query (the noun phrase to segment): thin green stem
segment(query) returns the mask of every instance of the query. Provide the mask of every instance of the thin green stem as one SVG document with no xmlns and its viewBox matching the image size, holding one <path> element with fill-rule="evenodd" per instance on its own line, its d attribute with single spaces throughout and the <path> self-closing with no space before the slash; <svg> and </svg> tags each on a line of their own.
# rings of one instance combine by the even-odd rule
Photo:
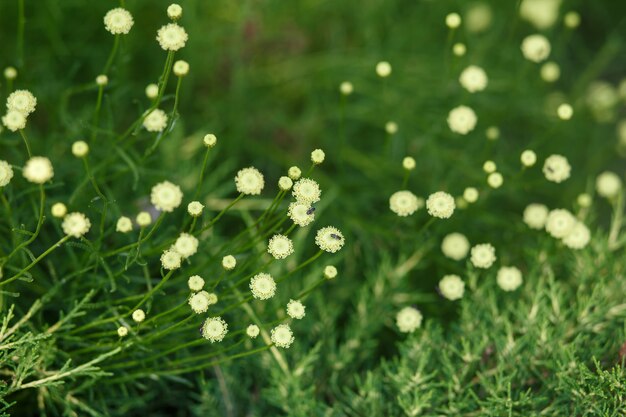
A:
<svg viewBox="0 0 626 417">
<path fill-rule="evenodd" d="M 24 129 L 19 129 L 20 134 L 26 147 L 29 158 L 32 158 L 32 155 L 30 147 L 29 142 L 24 131 Z"/>
<path fill-rule="evenodd" d="M 5 264 L 13 256 L 19 251 L 23 248 L 27 246 L 35 240 L 39 234 L 44 220 L 45 198 L 45 192 L 42 184 L 39 186 L 40 196 L 40 203 L 38 221 L 36 228 L 31 237 L 13 249 L 11 253 L 5 258 Z"/>
<path fill-rule="evenodd" d="M 95 141 L 97 137 L 97 133 L 99 125 L 99 116 L 101 108 L 102 101 L 104 88 L 104 85 L 98 85 L 98 93 L 96 107 L 94 114 L 93 123 L 93 127 L 91 139 L 91 143 Z"/>
<path fill-rule="evenodd" d="M 131 313 L 140 307 L 157 291 L 168 281 L 173 274 L 174 270 L 170 270 L 161 280 L 156 286 L 146 293 L 146 295 L 131 309 Z"/>
<path fill-rule="evenodd" d="M 102 74 L 107 75 L 113 63 L 113 61 L 115 57 L 119 47 L 121 35 L 120 34 L 116 34 L 114 38 L 114 43 L 111 51 L 104 67 Z"/>
</svg>

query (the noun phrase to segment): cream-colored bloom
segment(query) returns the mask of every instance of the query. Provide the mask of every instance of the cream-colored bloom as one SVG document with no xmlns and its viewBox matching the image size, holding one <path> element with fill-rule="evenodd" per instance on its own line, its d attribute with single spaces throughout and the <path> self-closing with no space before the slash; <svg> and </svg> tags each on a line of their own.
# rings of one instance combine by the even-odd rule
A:
<svg viewBox="0 0 626 417">
<path fill-rule="evenodd" d="M 462 87 L 466 89 L 468 92 L 473 93 L 478 92 L 483 90 L 487 87 L 488 81 L 487 75 L 485 71 L 479 67 L 474 65 L 470 65 L 460 74 L 459 81 Z"/>
<path fill-rule="evenodd" d="M 181 267 L 182 257 L 177 251 L 169 249 L 171 250 L 165 250 L 162 254 L 160 259 L 163 269 L 170 270 L 177 269 Z"/>
<path fill-rule="evenodd" d="M 485 269 L 491 267 L 496 260 L 495 249 L 491 244 L 487 243 L 483 244 L 478 244 L 471 248 L 471 255 L 470 259 L 472 263 L 475 267 Z"/>
<path fill-rule="evenodd" d="M 194 275 L 188 278 L 188 286 L 191 291 L 195 291 L 196 292 L 201 291 L 205 284 L 205 280 L 200 276 L 198 275 Z"/>
<path fill-rule="evenodd" d="M 281 176 L 279 179 L 278 185 L 280 190 L 283 191 L 288 191 L 292 188 L 293 184 L 293 181 L 287 176 Z"/>
<path fill-rule="evenodd" d="M 293 166 L 288 169 L 288 175 L 293 181 L 297 181 L 301 176 L 301 172 L 300 168 L 296 166 Z"/>
<path fill-rule="evenodd" d="M 51 208 L 51 213 L 53 217 L 58 218 L 62 218 L 66 215 L 68 210 L 67 209 L 66 205 L 60 202 L 56 202 L 58 203 L 53 204 Z"/>
<path fill-rule="evenodd" d="M 582 193 L 577 196 L 577 204 L 582 207 L 586 208 L 590 207 L 592 203 L 592 196 L 586 193 Z"/>
<path fill-rule="evenodd" d="M 572 249 L 582 249 L 587 246 L 591 238 L 591 235 L 588 227 L 581 222 L 577 221 L 571 230 L 562 240 L 565 245 Z"/>
<path fill-rule="evenodd" d="M 455 29 L 459 27 L 460 26 L 462 21 L 461 16 L 457 13 L 451 13 L 446 16 L 445 21 L 447 27 L 451 29 Z"/>
<path fill-rule="evenodd" d="M 128 332 L 128 328 L 124 326 L 121 326 L 117 328 L 117 333 L 119 337 L 123 337 L 127 336 Z"/>
<path fill-rule="evenodd" d="M 437 218 L 446 219 L 451 217 L 455 209 L 455 202 L 453 197 L 449 194 L 442 191 L 440 191 L 430 195 L 427 200 L 426 203 L 427 210 L 430 215 Z"/>
<path fill-rule="evenodd" d="M 487 173 L 492 173 L 496 171 L 497 170 L 497 166 L 495 162 L 491 160 L 488 160 L 484 162 L 483 167 L 483 171 Z"/>
<path fill-rule="evenodd" d="M 182 201 L 183 195 L 180 187 L 168 181 L 164 181 L 157 184 L 151 189 L 151 203 L 159 210 L 166 212 L 171 212 L 178 207 L 179 207 Z"/>
<path fill-rule="evenodd" d="M 619 194 L 622 188 L 622 182 L 619 176 L 613 172 L 605 171 L 599 175 L 596 179 L 596 189 L 597 193 L 601 196 L 609 199 L 614 198 Z"/>
<path fill-rule="evenodd" d="M 136 217 L 136 223 L 141 227 L 145 227 L 151 224 L 152 222 L 152 218 L 149 212 L 145 211 L 141 211 Z"/>
<path fill-rule="evenodd" d="M 10 131 L 14 132 L 18 130 L 24 129 L 26 125 L 26 118 L 23 113 L 15 110 L 9 110 L 2 118 L 2 122 Z"/>
<path fill-rule="evenodd" d="M 377 63 L 376 68 L 376 72 L 379 77 L 384 78 L 388 77 L 391 73 L 392 72 L 392 68 L 390 64 L 386 61 L 382 61 Z"/>
<path fill-rule="evenodd" d="M 463 281 L 459 276 L 454 274 L 446 275 L 440 280 L 438 286 L 439 290 L 442 296 L 452 301 L 457 300 L 462 298 L 464 294 L 465 285 Z"/>
<path fill-rule="evenodd" d="M 188 213 L 193 217 L 197 217 L 201 216 L 204 208 L 204 205 L 202 204 L 198 201 L 193 201 L 188 204 L 187 209 Z"/>
<path fill-rule="evenodd" d="M 143 121 L 143 125 L 146 130 L 150 132 L 161 132 L 167 127 L 168 117 L 164 111 L 160 109 L 154 109 L 145 117 Z"/>
<path fill-rule="evenodd" d="M 292 190 L 292 194 L 298 202 L 311 205 L 319 201 L 321 197 L 321 190 L 318 183 L 312 179 L 306 178 L 300 178 L 294 185 Z"/>
<path fill-rule="evenodd" d="M 565 26 L 571 29 L 573 29 L 577 28 L 580 24 L 581 19 L 580 14 L 574 11 L 569 11 L 571 12 L 566 13 L 564 17 L 564 22 Z"/>
<path fill-rule="evenodd" d="M 468 203 L 474 203 L 478 200 L 479 194 L 478 190 L 476 188 L 472 187 L 466 187 L 463 193 L 463 199 Z"/>
<path fill-rule="evenodd" d="M 551 61 L 543 64 L 540 70 L 540 74 L 542 79 L 547 82 L 552 83 L 558 80 L 560 76 L 560 68 L 557 63 Z"/>
<path fill-rule="evenodd" d="M 496 189 L 503 185 L 503 177 L 501 173 L 497 172 L 490 173 L 487 179 L 487 182 L 490 187 Z"/>
<path fill-rule="evenodd" d="M 117 232 L 126 233 L 131 231 L 132 229 L 132 223 L 131 219 L 125 216 L 121 216 L 118 220 L 116 224 L 116 230 Z"/>
<path fill-rule="evenodd" d="M 413 307 L 405 307 L 399 311 L 396 316 L 396 324 L 400 332 L 407 333 L 412 333 L 422 325 L 423 317 L 420 311 Z"/>
<path fill-rule="evenodd" d="M 124 34 L 128 34 L 134 24 L 133 16 L 127 10 L 118 7 L 108 11 L 104 17 L 104 22 L 106 30 L 115 35 Z"/>
<path fill-rule="evenodd" d="M 194 236 L 190 234 L 186 233 L 181 233 L 173 245 L 173 249 L 180 254 L 183 259 L 187 258 L 194 255 L 197 251 L 199 243 L 198 239 Z"/>
<path fill-rule="evenodd" d="M 62 229 L 65 234 L 72 237 L 79 238 L 86 234 L 89 230 L 91 226 L 90 220 L 82 213 L 75 212 L 66 215 L 63 220 L 62 225 Z"/>
<path fill-rule="evenodd" d="M 465 55 L 467 50 L 467 48 L 465 44 L 459 42 L 454 44 L 452 50 L 454 55 L 459 57 Z"/>
<path fill-rule="evenodd" d="M 522 42 L 521 47 L 522 52 L 525 58 L 535 63 L 539 63 L 547 59 L 551 51 L 551 47 L 550 43 L 546 37 L 542 35 L 538 34 L 534 34 L 526 37 Z"/>
<path fill-rule="evenodd" d="M 175 23 L 169 23 L 158 30 L 156 39 L 163 50 L 172 51 L 176 51 L 184 47 L 188 39 L 188 35 L 184 28 Z"/>
<path fill-rule="evenodd" d="M 549 211 L 547 207 L 542 204 L 533 203 L 528 205 L 525 209 L 523 213 L 523 220 L 529 227 L 533 229 L 540 230 L 544 228 L 547 220 Z"/>
<path fill-rule="evenodd" d="M 550 211 L 547 218 L 545 227 L 547 232 L 553 237 L 558 239 L 566 237 L 573 229 L 577 222 L 575 218 L 568 210 L 562 209 L 556 209 L 551 211 Z"/>
<path fill-rule="evenodd" d="M 398 126 L 396 122 L 390 121 L 385 124 L 385 131 L 390 135 L 396 134 L 398 130 Z"/>
<path fill-rule="evenodd" d="M 251 290 L 253 297 L 260 300 L 264 300 L 272 298 L 275 294 L 276 290 L 276 284 L 273 278 L 270 274 L 264 273 L 259 273 L 252 278 L 250 282 L 249 286 Z"/>
<path fill-rule="evenodd" d="M 286 311 L 288 316 L 294 319 L 298 319 L 299 320 L 304 318 L 306 313 L 306 307 L 299 300 L 295 300 L 291 299 L 287 305 Z"/>
<path fill-rule="evenodd" d="M 183 10 L 181 6 L 178 4 L 174 3 L 170 5 L 169 5 L 167 9 L 167 14 L 169 18 L 175 21 L 181 18 L 182 16 Z"/>
<path fill-rule="evenodd" d="M 569 178 L 571 173 L 571 167 L 568 161 L 564 156 L 555 154 L 550 156 L 545 160 L 543 168 L 543 172 L 547 180 L 557 183 L 561 183 Z"/>
<path fill-rule="evenodd" d="M 6 161 L 2 160 L 0 160 L 0 187 L 4 187 L 8 185 L 13 177 L 14 173 L 12 168 L 10 164 Z"/>
<path fill-rule="evenodd" d="M 534 25 L 537 29 L 544 30 L 549 28 L 554 25 L 554 24 L 558 18 L 561 0 L 523 0 L 520 5 L 519 10 L 520 17 Z"/>
<path fill-rule="evenodd" d="M 222 262 L 222 267 L 226 270 L 233 270 L 236 266 L 237 261 L 235 257 L 231 255 L 228 255 L 223 257 Z"/>
<path fill-rule="evenodd" d="M 158 96 L 159 90 L 159 88 L 157 84 L 152 83 L 147 86 L 146 87 L 145 92 L 146 96 L 150 99 L 154 99 Z"/>
<path fill-rule="evenodd" d="M 447 257 L 457 261 L 464 259 L 467 255 L 470 248 L 470 244 L 466 236 L 460 233 L 449 233 L 451 234 L 446 235 L 442 241 L 441 248 L 443 254 Z"/>
<path fill-rule="evenodd" d="M 181 77 L 188 75 L 190 66 L 189 67 L 189 63 L 183 60 L 179 60 L 174 63 L 173 67 L 173 71 L 176 76 Z"/>
<path fill-rule="evenodd" d="M 291 255 L 294 251 L 293 244 L 291 240 L 286 235 L 276 234 L 269 240 L 267 252 L 271 255 L 276 259 L 283 259 Z"/>
<path fill-rule="evenodd" d="M 217 139 L 216 135 L 212 134 L 206 134 L 203 139 L 203 142 L 206 147 L 210 148 L 214 147 L 217 143 Z"/>
<path fill-rule="evenodd" d="M 344 246 L 345 240 L 343 235 L 337 228 L 330 226 L 318 229 L 315 239 L 315 242 L 318 247 L 325 252 L 334 253 L 340 250 Z"/>
<path fill-rule="evenodd" d="M 8 80 L 14 80 L 17 76 L 18 75 L 17 71 L 14 67 L 8 66 L 10 67 L 6 67 L 4 71 L 4 77 Z"/>
<path fill-rule="evenodd" d="M 346 81 L 341 83 L 339 89 L 340 93 L 346 96 L 347 96 L 353 93 L 354 89 L 353 84 L 349 82 Z"/>
<path fill-rule="evenodd" d="M 513 291 L 520 287 L 523 281 L 522 274 L 518 268 L 514 267 L 502 267 L 498 270 L 496 279 L 499 287 L 503 290 L 508 292 Z"/>
<path fill-rule="evenodd" d="M 144 321 L 146 316 L 144 311 L 141 309 L 136 309 L 132 314 L 132 318 L 135 322 L 139 323 Z"/>
<path fill-rule="evenodd" d="M 190 307 L 194 313 L 199 314 L 203 313 L 207 311 L 210 305 L 209 294 L 207 291 L 200 291 L 191 295 L 189 298 L 188 303 Z"/>
<path fill-rule="evenodd" d="M 259 195 L 262 191 L 264 187 L 264 178 L 260 171 L 253 167 L 244 168 L 239 170 L 235 178 L 236 189 L 240 193 L 247 195 Z"/>
<path fill-rule="evenodd" d="M 280 324 L 271 330 L 271 334 L 270 338 L 273 344 L 278 347 L 285 348 L 289 348 L 295 339 L 292 331 L 289 325 L 285 324 Z"/>
<path fill-rule="evenodd" d="M 537 160 L 537 156 L 535 152 L 531 150 L 524 150 L 520 156 L 520 160 L 523 166 L 528 167 L 534 166 Z"/>
<path fill-rule="evenodd" d="M 108 76 L 105 74 L 100 74 L 96 77 L 95 81 L 98 86 L 103 87 L 107 85 L 109 81 Z"/>
<path fill-rule="evenodd" d="M 289 204 L 288 211 L 288 215 L 293 222 L 300 227 L 304 227 L 308 225 L 314 221 L 315 215 L 315 210 L 310 204 L 298 202 L 294 202 Z"/>
<path fill-rule="evenodd" d="M 259 335 L 260 331 L 259 327 L 257 325 L 251 324 L 246 329 L 246 334 L 251 338 L 255 338 Z"/>
<path fill-rule="evenodd" d="M 563 103 L 559 105 L 557 109 L 557 113 L 558 117 L 562 120 L 570 120 L 573 115 L 573 110 L 572 106 L 566 103 Z"/>
<path fill-rule="evenodd" d="M 84 157 L 88 154 L 89 150 L 89 146 L 86 142 L 81 140 L 82 141 L 77 141 L 72 144 L 72 149 L 71 147 L 72 154 L 76 157 L 80 158 Z"/>
<path fill-rule="evenodd" d="M 202 336 L 206 339 L 210 341 L 211 343 L 220 342 L 223 340 L 228 331 L 228 324 L 220 317 L 213 317 L 207 319 L 204 323 L 202 327 Z"/>
<path fill-rule="evenodd" d="M 478 33 L 483 32 L 489 28 L 492 22 L 492 11 L 489 5 L 485 3 L 471 3 L 463 18 L 466 29 L 472 33 Z"/>
<path fill-rule="evenodd" d="M 468 133 L 474 129 L 476 125 L 477 121 L 477 117 L 475 113 L 471 108 L 462 105 L 455 108 L 450 111 L 447 120 L 448 125 L 451 131 L 464 135 Z"/>
<path fill-rule="evenodd" d="M 405 170 L 409 171 L 414 170 L 416 166 L 416 162 L 414 158 L 409 156 L 403 158 L 402 165 Z"/>
<path fill-rule="evenodd" d="M 324 277 L 327 279 L 333 279 L 337 276 L 338 272 L 336 267 L 331 265 L 327 265 L 324 269 Z"/>
<path fill-rule="evenodd" d="M 403 190 L 393 193 L 389 200 L 389 206 L 391 211 L 402 217 L 410 216 L 421 207 L 425 204 L 422 199 L 421 202 L 416 195 L 411 192 L 407 190 Z"/>
<path fill-rule="evenodd" d="M 8 111 L 16 111 L 22 113 L 26 117 L 31 113 L 35 111 L 37 100 L 35 96 L 31 92 L 27 90 L 16 90 L 9 95 L 7 99 L 6 106 Z"/>
<path fill-rule="evenodd" d="M 313 164 L 317 165 L 322 164 L 325 158 L 325 154 L 323 150 L 321 149 L 315 149 L 311 154 L 311 160 Z"/>
<path fill-rule="evenodd" d="M 43 184 L 53 178 L 54 172 L 51 162 L 48 158 L 36 156 L 29 159 L 26 163 L 23 169 L 22 173 L 25 179 L 26 179 L 30 182 L 38 184 Z"/>
</svg>

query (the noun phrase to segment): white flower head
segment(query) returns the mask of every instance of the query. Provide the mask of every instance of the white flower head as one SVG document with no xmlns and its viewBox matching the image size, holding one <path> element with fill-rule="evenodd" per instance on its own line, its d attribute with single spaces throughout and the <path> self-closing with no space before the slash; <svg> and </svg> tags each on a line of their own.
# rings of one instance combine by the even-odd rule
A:
<svg viewBox="0 0 626 417">
<path fill-rule="evenodd" d="M 145 211 L 141 211 L 136 217 L 136 223 L 141 227 L 145 227 L 151 224 L 152 222 L 152 218 L 149 212 Z"/>
<path fill-rule="evenodd" d="M 327 265 L 324 269 L 324 277 L 327 279 L 333 279 L 337 277 L 338 272 L 336 267 L 331 265 Z"/>
<path fill-rule="evenodd" d="M 345 242 L 344 236 L 337 228 L 330 226 L 319 229 L 315 238 L 315 242 L 318 247 L 325 252 L 334 253 L 340 250 L 343 246 Z"/>
<path fill-rule="evenodd" d="M 325 154 L 323 150 L 321 149 L 315 149 L 311 154 L 311 160 L 313 164 L 317 165 L 322 164 L 325 158 Z"/>
<path fill-rule="evenodd" d="M 162 254 L 160 259 L 163 269 L 168 270 L 172 270 L 177 269 L 181 267 L 182 258 L 180 254 L 174 250 L 165 250 Z"/>
<path fill-rule="evenodd" d="M 86 234 L 89 230 L 91 226 L 90 220 L 82 213 L 75 212 L 66 215 L 63 220 L 62 225 L 62 229 L 65 234 L 72 237 L 79 238 Z"/>
<path fill-rule="evenodd" d="M 596 190 L 598 194 L 602 197 L 609 199 L 615 198 L 620 192 L 622 188 L 622 182 L 619 176 L 613 172 L 605 171 L 599 175 L 596 179 Z"/>
<path fill-rule="evenodd" d="M 54 175 L 54 171 L 51 163 L 48 158 L 36 156 L 29 159 L 23 169 L 22 173 L 25 179 L 26 179 L 30 182 L 37 184 L 43 184 L 50 180 Z"/>
<path fill-rule="evenodd" d="M 478 244 L 471 248 L 471 255 L 470 259 L 472 263 L 475 267 L 480 268 L 486 269 L 492 266 L 492 265 L 496 260 L 495 249 L 489 242 L 484 244 Z"/>
<path fill-rule="evenodd" d="M 150 132 L 161 132 L 167 127 L 168 117 L 164 111 L 160 109 L 154 109 L 145 117 L 143 121 L 143 125 L 146 130 Z"/>
<path fill-rule="evenodd" d="M 514 267 L 501 267 L 498 271 L 496 280 L 499 287 L 504 291 L 510 292 L 515 290 L 520 287 L 523 281 L 522 274 L 518 268 Z"/>
<path fill-rule="evenodd" d="M 63 218 L 67 213 L 67 209 L 66 205 L 60 202 L 56 202 L 58 203 L 53 204 L 51 208 L 51 213 L 53 217 L 58 218 Z"/>
<path fill-rule="evenodd" d="M 249 337 L 254 339 L 255 338 L 259 335 L 260 331 L 259 327 L 257 325 L 251 324 L 246 329 L 246 333 Z"/>
<path fill-rule="evenodd" d="M 453 54 L 458 57 L 462 56 L 466 54 L 467 48 L 465 44 L 458 42 L 453 45 L 452 50 Z"/>
<path fill-rule="evenodd" d="M 202 204 L 198 201 L 193 201 L 188 204 L 187 209 L 188 213 L 193 217 L 197 217 L 201 216 L 204 208 L 204 205 Z"/>
<path fill-rule="evenodd" d="M 295 339 L 292 331 L 289 325 L 285 324 L 280 324 L 271 330 L 271 334 L 270 338 L 273 344 L 278 347 L 285 348 L 289 348 Z"/>
<path fill-rule="evenodd" d="M 226 270 L 232 270 L 235 268 L 236 264 L 236 259 L 233 255 L 228 255 L 223 257 L 222 262 L 222 267 Z"/>
<path fill-rule="evenodd" d="M 288 208 L 288 215 L 293 222 L 297 225 L 303 227 L 308 225 L 314 221 L 315 215 L 315 210 L 310 204 L 298 202 L 291 202 Z"/>
<path fill-rule="evenodd" d="M 443 254 L 447 257 L 454 260 L 458 261 L 464 259 L 467 255 L 470 248 L 470 244 L 466 236 L 460 233 L 455 232 L 450 234 L 446 235 L 442 241 L 441 248 Z"/>
<path fill-rule="evenodd" d="M 551 47 L 550 43 L 546 37 L 542 35 L 538 34 L 534 34 L 526 37 L 522 42 L 521 47 L 522 52 L 525 58 L 535 63 L 539 63 L 547 59 L 551 51 Z"/>
<path fill-rule="evenodd" d="M 485 171 L 487 173 L 492 173 L 496 171 L 497 167 L 496 163 L 495 162 L 491 160 L 488 160 L 484 162 L 483 167 L 483 171 Z"/>
<path fill-rule="evenodd" d="M 9 95 L 7 99 L 6 106 L 8 111 L 16 111 L 21 113 L 25 118 L 31 113 L 35 111 L 37 100 L 35 96 L 31 92 L 27 90 L 16 90 Z"/>
<path fill-rule="evenodd" d="M 496 126 L 490 126 L 486 129 L 485 134 L 488 140 L 494 141 L 500 138 L 500 129 Z"/>
<path fill-rule="evenodd" d="M 405 307 L 399 311 L 396 316 L 396 324 L 400 332 L 407 333 L 412 333 L 421 326 L 423 319 L 421 312 L 417 309 L 413 307 Z"/>
<path fill-rule="evenodd" d="M 394 135 L 398 130 L 398 126 L 396 122 L 392 121 L 388 121 L 385 125 L 385 131 L 390 135 Z"/>
<path fill-rule="evenodd" d="M 347 96 L 353 93 L 354 89 L 354 87 L 352 83 L 345 81 L 340 84 L 339 90 L 341 94 Z"/>
<path fill-rule="evenodd" d="M 557 109 L 557 113 L 558 117 L 562 120 L 570 120 L 573 115 L 573 109 L 571 105 L 567 103 L 563 103 L 559 105 Z"/>
<path fill-rule="evenodd" d="M 194 275 L 188 278 L 188 286 L 191 291 L 197 291 L 195 292 L 201 291 L 205 284 L 205 280 L 200 276 L 198 275 Z"/>
<path fill-rule="evenodd" d="M 303 319 L 306 313 L 305 311 L 306 307 L 299 300 L 295 300 L 291 299 L 288 303 L 286 309 L 287 315 L 292 318 L 298 320 Z"/>
<path fill-rule="evenodd" d="M 175 23 L 169 23 L 158 30 L 156 39 L 163 50 L 170 51 L 176 51 L 184 47 L 188 39 L 188 35 L 184 28 Z"/>
<path fill-rule="evenodd" d="M 574 11 L 569 11 L 571 12 L 566 13 L 564 17 L 564 23 L 567 28 L 573 29 L 577 28 L 580 24 L 581 19 L 580 14 Z"/>
<path fill-rule="evenodd" d="M 26 124 L 26 116 L 22 113 L 16 110 L 9 110 L 2 118 L 2 122 L 6 128 L 13 132 L 20 130 L 25 128 Z"/>
<path fill-rule="evenodd" d="M 550 156 L 545 160 L 543 168 L 543 172 L 547 180 L 557 183 L 561 183 L 569 178 L 571 173 L 571 167 L 568 161 L 564 156 L 555 154 Z"/>
<path fill-rule="evenodd" d="M 591 235 L 588 227 L 581 222 L 577 221 L 571 230 L 562 240 L 564 244 L 568 247 L 572 249 L 582 249 L 587 246 L 591 238 Z"/>
<path fill-rule="evenodd" d="M 315 203 L 319 201 L 321 196 L 321 190 L 318 183 L 312 179 L 306 178 L 300 178 L 294 185 L 292 191 L 293 196 L 298 202 L 311 204 Z"/>
<path fill-rule="evenodd" d="M 144 321 L 146 316 L 144 311 L 142 309 L 138 309 L 132 312 L 132 318 L 135 322 L 139 323 Z"/>
<path fill-rule="evenodd" d="M 181 77 L 188 75 L 189 71 L 190 68 L 189 63 L 183 60 L 179 60 L 174 63 L 173 67 L 173 71 L 176 76 Z"/>
<path fill-rule="evenodd" d="M 128 34 L 134 24 L 133 18 L 129 11 L 119 7 L 108 11 L 105 15 L 104 18 L 105 29 L 111 33 L 115 35 L 122 34 Z"/>
<path fill-rule="evenodd" d="M 519 7 L 519 13 L 521 18 L 529 22 L 538 29 L 543 30 L 547 29 L 554 25 L 559 15 L 559 8 L 562 0 L 523 0 Z"/>
<path fill-rule="evenodd" d="M 276 290 L 276 284 L 273 278 L 270 274 L 264 273 L 259 273 L 252 278 L 250 282 L 249 286 L 252 292 L 253 297 L 260 300 L 264 300 L 272 298 L 275 294 Z"/>
<path fill-rule="evenodd" d="M 478 92 L 483 90 L 487 87 L 488 81 L 487 74 L 483 69 L 479 67 L 474 65 L 470 65 L 461 72 L 459 79 L 459 81 L 462 87 L 466 89 L 468 92 L 473 93 Z"/>
<path fill-rule="evenodd" d="M 197 251 L 199 243 L 198 239 L 194 236 L 190 234 L 186 233 L 181 233 L 175 242 L 172 249 L 179 253 L 183 259 L 185 259 L 195 254 Z"/>
<path fill-rule="evenodd" d="M 376 68 L 376 72 L 379 77 L 384 78 L 388 77 L 391 73 L 392 72 L 392 68 L 389 62 L 385 61 L 381 61 L 377 63 Z"/>
<path fill-rule="evenodd" d="M 121 216 L 118 220 L 116 224 L 116 230 L 117 232 L 126 233 L 130 232 L 132 229 L 132 222 L 130 218 L 125 216 Z"/>
<path fill-rule="evenodd" d="M 301 172 L 300 168 L 296 166 L 293 166 L 288 169 L 288 175 L 293 181 L 297 181 L 301 176 Z"/>
<path fill-rule="evenodd" d="M 548 216 L 549 211 L 547 207 L 542 204 L 533 203 L 528 205 L 525 209 L 523 213 L 523 220 L 531 229 L 540 230 L 545 227 Z"/>
<path fill-rule="evenodd" d="M 158 96 L 159 90 L 158 84 L 152 83 L 147 86 L 146 87 L 145 92 L 146 96 L 150 99 L 154 99 Z"/>
<path fill-rule="evenodd" d="M 205 146 L 209 148 L 213 148 L 217 143 L 217 139 L 216 135 L 212 134 L 206 134 L 203 139 L 203 142 Z"/>
<path fill-rule="evenodd" d="M 189 298 L 188 303 L 193 312 L 197 314 L 205 313 L 208 309 L 210 305 L 209 294 L 207 291 L 202 291 L 192 294 Z"/>
<path fill-rule="evenodd" d="M 128 332 L 128 328 L 124 326 L 121 326 L 117 328 L 117 333 L 119 337 L 123 337 L 127 336 Z"/>
<path fill-rule="evenodd" d="M 501 173 L 497 172 L 490 173 L 487 179 L 487 182 L 490 187 L 496 189 L 502 186 L 503 182 L 503 177 Z"/>
<path fill-rule="evenodd" d="M 451 29 L 455 29 L 459 27 L 460 26 L 462 21 L 461 16 L 457 13 L 450 13 L 446 16 L 445 20 L 446 26 Z"/>
<path fill-rule="evenodd" d="M 541 67 L 540 72 L 541 77 L 545 82 L 552 83 L 558 80 L 560 77 L 561 72 L 558 64 L 552 61 L 544 63 Z"/>
<path fill-rule="evenodd" d="M 289 256 L 294 252 L 293 244 L 291 240 L 286 235 L 276 234 L 269 240 L 267 252 L 271 255 L 276 259 L 283 259 Z"/>
<path fill-rule="evenodd" d="M 478 190 L 474 187 L 468 187 L 464 189 L 463 195 L 463 199 L 468 203 L 474 203 L 478 200 L 479 194 Z"/>
<path fill-rule="evenodd" d="M 75 157 L 80 158 L 84 157 L 88 154 L 89 150 L 89 146 L 86 142 L 81 140 L 82 141 L 77 141 L 73 143 L 71 149 L 72 153 Z"/>
<path fill-rule="evenodd" d="M 108 76 L 105 74 L 100 74 L 96 77 L 95 81 L 98 86 L 103 87 L 107 85 L 109 81 Z"/>
<path fill-rule="evenodd" d="M 155 185 L 151 191 L 151 203 L 159 210 L 166 212 L 171 212 L 178 207 L 179 207 L 182 201 L 183 195 L 180 187 L 168 181 L 164 181 Z"/>
<path fill-rule="evenodd" d="M 210 341 L 211 343 L 220 342 L 223 340 L 228 331 L 228 324 L 220 317 L 212 317 L 207 319 L 204 323 L 202 327 L 202 336 L 206 339 Z"/>
<path fill-rule="evenodd" d="M 449 127 L 452 132 L 458 133 L 464 135 L 470 132 L 475 128 L 477 121 L 477 117 L 474 111 L 469 107 L 461 105 L 451 110 L 448 115 L 447 122 Z"/>
<path fill-rule="evenodd" d="M 293 184 L 293 183 L 292 179 L 287 176 L 282 176 L 279 178 L 278 185 L 280 190 L 283 191 L 288 191 L 292 188 Z"/>
<path fill-rule="evenodd" d="M 459 276 L 454 274 L 446 275 L 439 281 L 438 287 L 441 295 L 447 299 L 452 301 L 457 300 L 462 298 L 464 294 L 465 285 L 463 281 Z"/>
<path fill-rule="evenodd" d="M 263 176 L 260 171 L 253 167 L 244 168 L 239 170 L 235 178 L 236 189 L 240 193 L 247 195 L 259 195 L 262 191 L 265 185 Z"/>
<path fill-rule="evenodd" d="M 577 222 L 574 216 L 568 210 L 562 209 L 557 209 L 550 211 L 547 217 L 545 227 L 548 233 L 555 238 L 560 239 L 566 237 L 570 233 L 571 233 Z"/>
<path fill-rule="evenodd" d="M 9 66 L 10 67 L 6 67 L 4 71 L 4 77 L 8 80 L 14 80 L 17 76 L 18 73 L 17 72 L 16 68 Z"/>
<path fill-rule="evenodd" d="M 427 211 L 431 216 L 443 219 L 446 219 L 451 217 L 455 209 L 455 201 L 453 197 L 449 194 L 442 191 L 433 193 L 429 196 L 426 202 Z"/>
<path fill-rule="evenodd" d="M 175 21 L 181 18 L 182 16 L 183 10 L 181 6 L 178 4 L 174 3 L 170 5 L 169 5 L 167 9 L 167 14 L 169 18 Z"/>
<path fill-rule="evenodd" d="M 403 158 L 402 165 L 405 170 L 409 171 L 414 170 L 416 166 L 416 162 L 414 158 L 409 156 Z"/>
<path fill-rule="evenodd" d="M 592 196 L 586 193 L 582 193 L 577 196 L 577 200 L 576 200 L 578 205 L 584 208 L 586 208 L 590 207 L 592 203 Z"/>
<path fill-rule="evenodd" d="M 10 164 L 6 161 L 2 160 L 0 160 L 0 187 L 4 187 L 8 185 L 13 177 L 14 173 L 12 168 Z"/>
<path fill-rule="evenodd" d="M 392 194 L 389 200 L 389 204 L 390 210 L 399 216 L 404 217 L 412 215 L 416 211 L 424 205 L 423 200 L 418 198 L 415 194 L 407 190 L 402 190 Z"/>
<path fill-rule="evenodd" d="M 524 150 L 520 156 L 520 160 L 523 166 L 525 167 L 529 167 L 534 166 L 537 160 L 537 156 L 535 152 L 531 150 Z"/>
</svg>

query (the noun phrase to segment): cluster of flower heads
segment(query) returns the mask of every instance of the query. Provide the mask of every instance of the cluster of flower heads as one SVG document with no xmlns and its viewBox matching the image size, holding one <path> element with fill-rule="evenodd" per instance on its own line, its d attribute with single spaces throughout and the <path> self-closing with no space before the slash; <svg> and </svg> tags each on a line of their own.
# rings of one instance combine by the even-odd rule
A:
<svg viewBox="0 0 626 417">
<path fill-rule="evenodd" d="M 29 90 L 16 90 L 9 95 L 6 101 L 6 113 L 2 118 L 2 122 L 7 129 L 14 132 L 24 129 L 26 126 L 28 116 L 35 111 L 37 104 L 37 99 Z"/>
</svg>

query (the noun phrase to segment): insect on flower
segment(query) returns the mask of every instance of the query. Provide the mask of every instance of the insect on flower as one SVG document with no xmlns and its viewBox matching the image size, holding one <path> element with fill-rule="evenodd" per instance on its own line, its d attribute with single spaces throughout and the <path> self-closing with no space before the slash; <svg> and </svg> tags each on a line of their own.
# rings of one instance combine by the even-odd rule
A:
<svg viewBox="0 0 626 417">
<path fill-rule="evenodd" d="M 311 206 L 306 212 L 307 215 L 310 215 L 314 213 L 316 209 L 314 206 Z"/>
<path fill-rule="evenodd" d="M 339 240 L 341 240 L 341 237 L 338 235 L 333 233 L 329 235 L 334 239 Z"/>
</svg>

